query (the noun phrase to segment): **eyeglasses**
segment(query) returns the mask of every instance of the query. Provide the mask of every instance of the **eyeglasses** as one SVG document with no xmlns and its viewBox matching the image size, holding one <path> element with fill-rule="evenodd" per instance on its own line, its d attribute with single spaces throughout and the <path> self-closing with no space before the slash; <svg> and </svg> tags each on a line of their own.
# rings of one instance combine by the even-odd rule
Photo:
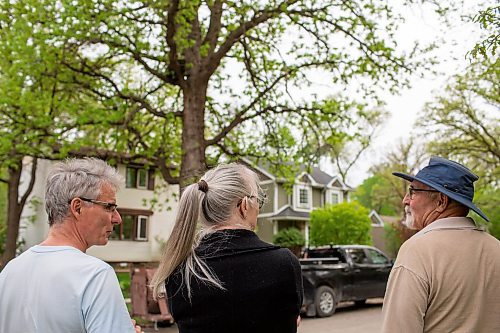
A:
<svg viewBox="0 0 500 333">
<path fill-rule="evenodd" d="M 408 189 L 408 192 L 410 199 L 413 199 L 413 194 L 414 196 L 415 192 L 440 192 L 436 190 L 432 190 L 422 189 L 414 188 L 410 186 Z"/>
<path fill-rule="evenodd" d="M 263 209 L 262 208 L 265 202 L 266 196 L 264 193 L 263 197 L 251 195 L 247 196 L 246 197 L 250 198 L 248 199 L 256 198 L 258 202 L 259 208 L 259 209 Z M 243 200 L 243 198 L 238 201 L 237 206 L 238 207 L 240 206 Z"/>
<path fill-rule="evenodd" d="M 117 204 L 106 202 L 96 200 L 82 197 L 78 197 L 83 201 L 84 201 L 99 205 L 104 207 L 105 210 L 111 213 L 114 213 L 116 210 L 118 206 Z"/>
</svg>

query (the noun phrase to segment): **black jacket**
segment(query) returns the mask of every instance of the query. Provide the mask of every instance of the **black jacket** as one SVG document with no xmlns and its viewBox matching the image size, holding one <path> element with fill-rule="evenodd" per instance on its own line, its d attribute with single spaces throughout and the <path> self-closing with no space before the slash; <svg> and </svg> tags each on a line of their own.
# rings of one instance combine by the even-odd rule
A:
<svg viewBox="0 0 500 333">
<path fill-rule="evenodd" d="M 181 333 L 296 333 L 296 322 L 302 303 L 303 294 L 301 270 L 298 259 L 288 250 L 261 241 L 253 231 L 239 229 L 229 229 L 215 232 L 204 237 L 196 251 L 222 283 L 226 290 L 222 290 L 193 278 L 191 283 L 192 293 L 191 302 L 187 296 L 186 286 L 180 287 L 182 279 L 179 269 L 167 280 L 166 285 L 169 307 Z"/>
</svg>

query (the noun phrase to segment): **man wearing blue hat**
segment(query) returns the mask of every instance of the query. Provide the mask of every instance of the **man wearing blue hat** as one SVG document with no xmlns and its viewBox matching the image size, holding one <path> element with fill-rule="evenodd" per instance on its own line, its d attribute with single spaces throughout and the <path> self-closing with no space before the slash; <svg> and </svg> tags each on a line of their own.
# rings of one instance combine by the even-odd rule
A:
<svg viewBox="0 0 500 333">
<path fill-rule="evenodd" d="M 383 332 L 391 333 L 432 332 L 500 332 L 500 241 L 478 228 L 473 220 L 467 216 L 470 209 L 489 222 L 487 217 L 472 201 L 474 194 L 474 182 L 479 178 L 463 165 L 443 158 L 432 157 L 427 165 L 414 176 L 396 172 L 392 174 L 411 182 L 408 191 L 403 200 L 406 218 L 405 223 L 408 227 L 420 231 L 402 245 L 390 275 L 383 307 Z"/>
</svg>

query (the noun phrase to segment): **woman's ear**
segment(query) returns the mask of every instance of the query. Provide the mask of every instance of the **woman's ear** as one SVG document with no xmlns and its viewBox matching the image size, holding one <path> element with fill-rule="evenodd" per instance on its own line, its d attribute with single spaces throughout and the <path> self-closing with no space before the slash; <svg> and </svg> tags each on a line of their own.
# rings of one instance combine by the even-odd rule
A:
<svg viewBox="0 0 500 333">
<path fill-rule="evenodd" d="M 240 214 L 243 219 L 246 219 L 248 208 L 248 197 L 244 197 L 242 200 L 241 205 L 240 203 L 239 210 Z"/>
</svg>

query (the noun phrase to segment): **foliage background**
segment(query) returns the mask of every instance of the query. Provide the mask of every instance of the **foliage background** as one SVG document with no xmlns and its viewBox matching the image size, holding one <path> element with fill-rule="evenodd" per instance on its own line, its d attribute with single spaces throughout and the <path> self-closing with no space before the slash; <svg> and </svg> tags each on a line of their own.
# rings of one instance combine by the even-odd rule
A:
<svg viewBox="0 0 500 333">
<path fill-rule="evenodd" d="M 310 241 L 311 245 L 316 246 L 334 244 L 340 245 L 347 244 L 355 244 L 372 245 L 371 230 L 371 221 L 368 216 L 369 210 L 357 202 L 346 202 L 334 205 L 328 205 L 323 208 L 316 209 L 311 213 L 310 226 Z"/>
</svg>

